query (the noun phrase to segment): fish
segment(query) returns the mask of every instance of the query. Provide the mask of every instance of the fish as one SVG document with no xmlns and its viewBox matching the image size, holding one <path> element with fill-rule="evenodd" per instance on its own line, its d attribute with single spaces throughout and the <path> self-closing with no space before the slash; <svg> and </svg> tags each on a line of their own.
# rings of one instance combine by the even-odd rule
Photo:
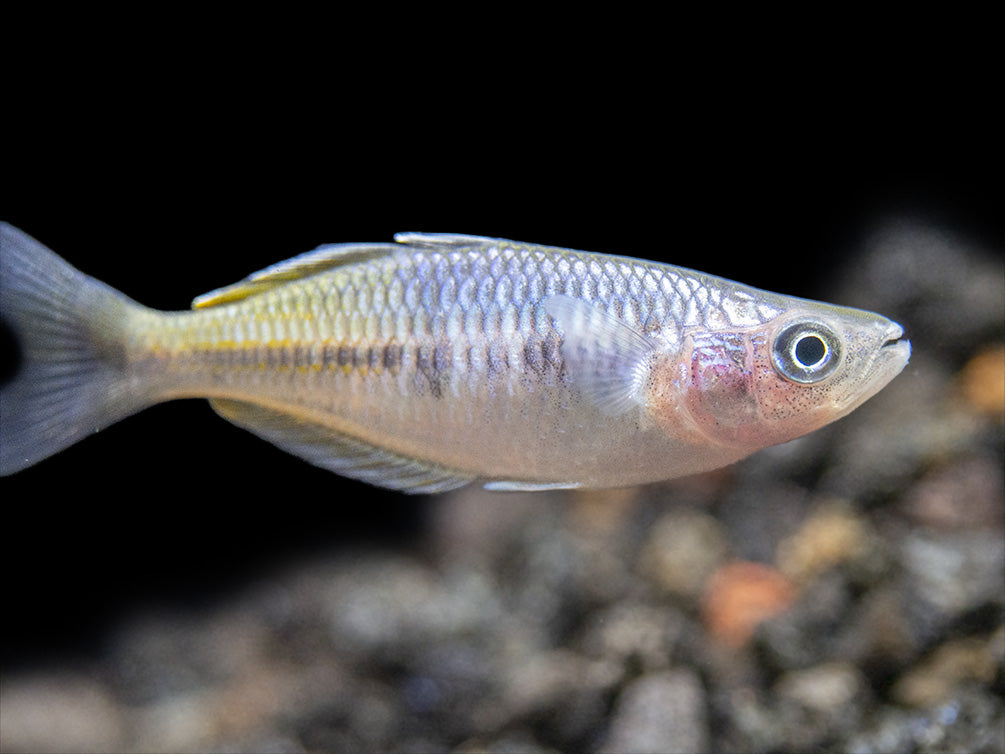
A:
<svg viewBox="0 0 1005 754">
<path fill-rule="evenodd" d="M 0 389 L 0 475 L 11 475 L 152 404 L 182 398 L 206 398 L 220 416 L 312 464 L 376 486 L 412 493 L 438 493 L 475 482 L 498 491 L 623 487 L 673 479 L 729 465 L 763 448 L 800 437 L 844 416 L 875 394 L 906 367 L 912 349 L 901 325 L 874 313 L 767 292 L 715 276 L 652 261 L 470 235 L 398 233 L 392 242 L 329 244 L 268 267 L 230 285 L 196 297 L 190 311 L 155 311 L 79 271 L 33 238 L 5 222 L 0 225 L 0 317 L 13 333 L 21 355 L 18 370 Z"/>
</svg>

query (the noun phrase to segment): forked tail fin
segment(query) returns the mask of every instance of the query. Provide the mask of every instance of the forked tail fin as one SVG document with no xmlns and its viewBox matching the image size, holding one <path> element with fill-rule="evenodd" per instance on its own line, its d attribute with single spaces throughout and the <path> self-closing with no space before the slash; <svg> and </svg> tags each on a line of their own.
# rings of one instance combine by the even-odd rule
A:
<svg viewBox="0 0 1005 754">
<path fill-rule="evenodd" d="M 125 336 L 130 313 L 143 308 L 108 286 L 81 273 L 37 241 L 7 223 L 0 223 L 0 317 L 12 330 L 19 346 L 20 364 L 11 381 L 0 386 L 0 475 L 9 475 L 31 465 L 147 405 L 141 390 L 130 386 Z"/>
</svg>

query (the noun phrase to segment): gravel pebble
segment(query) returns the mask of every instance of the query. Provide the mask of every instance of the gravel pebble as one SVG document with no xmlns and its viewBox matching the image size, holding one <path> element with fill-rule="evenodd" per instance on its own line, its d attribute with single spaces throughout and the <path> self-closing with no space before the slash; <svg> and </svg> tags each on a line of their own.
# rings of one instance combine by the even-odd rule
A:
<svg viewBox="0 0 1005 754">
<path fill-rule="evenodd" d="M 70 749 L 81 752 L 100 752 L 121 750 L 130 746 L 128 734 L 129 717 L 120 707 L 113 693 L 102 683 L 86 674 L 61 671 L 26 675 L 12 680 L 5 677 L 0 687 L 0 749 L 12 752 L 60 752 Z"/>
<path fill-rule="evenodd" d="M 627 686 L 622 693 L 615 708 L 608 732 L 599 748 L 601 752 L 629 752 L 637 754 L 658 754 L 668 752 L 699 752 L 708 750 L 709 738 L 704 690 L 697 676 L 684 668 L 641 677 Z"/>
</svg>

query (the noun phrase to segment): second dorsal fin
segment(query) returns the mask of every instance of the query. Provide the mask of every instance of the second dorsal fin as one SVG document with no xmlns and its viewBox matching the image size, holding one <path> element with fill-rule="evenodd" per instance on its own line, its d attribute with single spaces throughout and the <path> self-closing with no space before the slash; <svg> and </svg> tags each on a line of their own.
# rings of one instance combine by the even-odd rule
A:
<svg viewBox="0 0 1005 754">
<path fill-rule="evenodd" d="M 384 243 L 348 243 L 323 245 L 314 250 L 278 263 L 252 274 L 240 281 L 199 296 L 193 301 L 192 308 L 198 309 L 232 303 L 290 281 L 307 277 L 341 266 L 360 262 L 398 252 L 402 247 L 394 244 Z"/>
</svg>

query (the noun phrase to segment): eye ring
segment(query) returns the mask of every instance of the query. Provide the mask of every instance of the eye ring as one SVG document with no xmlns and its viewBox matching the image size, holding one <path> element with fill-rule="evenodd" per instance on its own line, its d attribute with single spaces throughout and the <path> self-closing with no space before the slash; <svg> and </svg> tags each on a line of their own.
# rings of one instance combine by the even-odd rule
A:
<svg viewBox="0 0 1005 754">
<path fill-rule="evenodd" d="M 816 321 L 804 321 L 790 324 L 781 331 L 775 339 L 772 351 L 772 361 L 777 372 L 785 379 L 802 384 L 814 384 L 822 381 L 832 374 L 841 362 L 842 344 L 838 335 L 828 326 Z"/>
</svg>

